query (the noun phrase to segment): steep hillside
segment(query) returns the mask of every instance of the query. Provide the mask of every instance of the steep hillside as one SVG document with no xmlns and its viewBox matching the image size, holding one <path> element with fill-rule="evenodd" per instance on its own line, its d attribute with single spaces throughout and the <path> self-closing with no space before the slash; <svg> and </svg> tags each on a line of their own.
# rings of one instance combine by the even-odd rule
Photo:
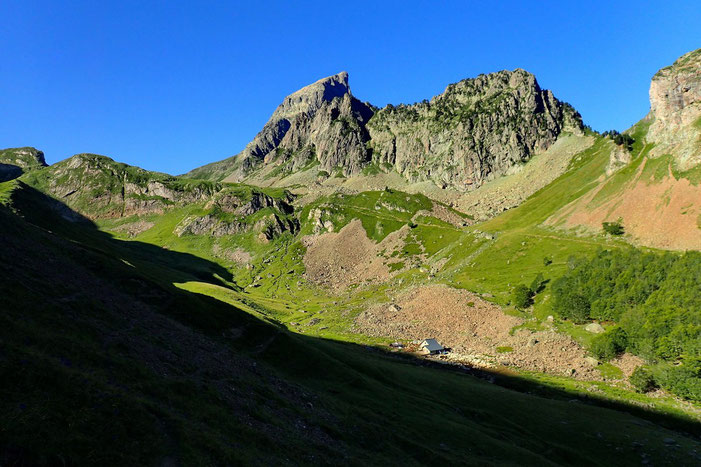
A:
<svg viewBox="0 0 701 467">
<path fill-rule="evenodd" d="M 380 111 L 359 101 L 351 95 L 346 72 L 319 81 L 288 96 L 254 140 L 238 156 L 193 170 L 186 177 L 259 183 L 312 169 L 314 176 L 357 176 L 369 172 L 395 172 L 409 182 L 430 181 L 440 186 L 466 191 L 511 171 L 535 154 L 549 148 L 563 132 L 582 134 L 581 116 L 568 105 L 557 100 L 552 93 L 541 89 L 534 76 L 522 70 L 484 75 L 449 85 L 445 92 L 429 101 L 412 105 L 388 106 Z"/>
<path fill-rule="evenodd" d="M 701 50 L 683 56 L 672 65 L 661 70 L 653 77 L 650 89 L 651 113 L 627 132 L 634 142 L 630 148 L 609 143 L 611 156 L 607 171 L 602 174 L 590 191 L 561 209 L 548 220 L 547 224 L 568 229 L 584 229 L 589 232 L 600 230 L 603 222 L 621 222 L 628 237 L 637 244 L 659 248 L 678 250 L 701 249 L 701 165 Z"/>
</svg>

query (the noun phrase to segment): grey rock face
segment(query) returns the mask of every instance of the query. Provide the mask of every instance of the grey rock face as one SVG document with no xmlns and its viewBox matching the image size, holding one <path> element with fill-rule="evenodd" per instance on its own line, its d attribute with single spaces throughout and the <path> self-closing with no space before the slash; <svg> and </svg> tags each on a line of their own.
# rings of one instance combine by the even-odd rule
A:
<svg viewBox="0 0 701 467">
<path fill-rule="evenodd" d="M 522 70 L 484 75 L 448 86 L 445 92 L 429 101 L 412 105 L 388 106 L 379 110 L 352 97 L 345 72 L 323 79 L 292 94 L 283 101 L 263 128 L 238 156 L 194 170 L 186 176 L 235 182 L 242 181 L 261 167 L 272 165 L 271 176 L 281 176 L 319 164 L 319 169 L 330 173 L 338 171 L 347 176 L 358 174 L 372 162 L 385 171 L 395 170 L 410 181 L 434 181 L 437 185 L 469 190 L 477 187 L 486 180 L 508 173 L 514 166 L 528 160 L 534 151 L 544 150 L 552 144 L 563 130 L 581 134 L 582 128 L 581 117 L 572 107 L 557 100 L 551 92 L 540 88 L 534 76 Z"/>
<path fill-rule="evenodd" d="M 672 65 L 662 69 L 653 77 L 649 91 L 651 107 L 650 116 L 651 122 L 647 136 L 649 140 L 658 144 L 651 153 L 659 155 L 672 153 L 682 169 L 687 169 L 701 163 L 701 48 L 681 57 Z"/>
<path fill-rule="evenodd" d="M 237 156 L 234 172 L 226 177 L 224 181 L 239 182 L 263 163 L 284 166 L 289 171 L 296 171 L 311 163 L 318 162 L 324 170 L 331 171 L 339 167 L 346 174 L 358 172 L 369 160 L 369 154 L 365 144 L 369 138 L 364 125 L 372 115 L 372 109 L 352 96 L 348 84 L 348 73 L 342 73 L 323 79 L 288 96 L 277 108 L 268 122 L 241 154 Z"/>
<path fill-rule="evenodd" d="M 631 162 L 632 158 L 631 153 L 623 146 L 619 146 L 614 144 L 610 155 L 609 162 L 606 168 L 606 172 L 607 176 L 609 176 L 621 168 L 624 167 Z"/>
<path fill-rule="evenodd" d="M 450 85 L 443 94 L 414 105 L 388 106 L 377 112 L 368 124 L 374 161 L 381 167 L 395 170 L 411 181 L 431 180 L 440 186 L 450 186 L 463 190 L 469 190 L 496 176 L 503 175 L 515 166 L 528 160 L 534 151 L 547 149 L 563 130 L 579 134 L 582 130 L 581 116 L 568 105 L 557 100 L 551 92 L 540 88 L 534 76 L 522 70 L 504 71 L 466 80 Z"/>
<path fill-rule="evenodd" d="M 262 129 L 240 154 L 232 158 L 196 169 L 185 175 L 194 178 L 198 177 L 235 182 L 242 181 L 252 172 L 264 164 L 273 164 L 288 172 L 296 171 L 313 163 L 319 163 L 322 169 L 329 171 L 339 169 L 345 174 L 355 173 L 369 162 L 369 152 L 365 144 L 369 138 L 365 125 L 373 113 L 372 108 L 352 97 L 348 83 L 348 73 L 342 72 L 309 85 L 285 98 Z"/>
</svg>

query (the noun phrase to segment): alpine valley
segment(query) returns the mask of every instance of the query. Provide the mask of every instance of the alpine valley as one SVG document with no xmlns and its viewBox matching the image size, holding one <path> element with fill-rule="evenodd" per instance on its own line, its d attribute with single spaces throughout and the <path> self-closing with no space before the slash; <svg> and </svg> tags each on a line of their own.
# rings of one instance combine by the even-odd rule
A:
<svg viewBox="0 0 701 467">
<path fill-rule="evenodd" d="M 241 153 L 176 176 L 144 170 L 98 154 L 80 154 L 48 166 L 41 151 L 30 147 L 0 150 L 0 465 L 170 465 L 388 464 L 402 458 L 407 465 L 440 464 L 515 465 L 700 465 L 701 456 L 701 48 L 685 55 L 652 77 L 649 114 L 627 131 L 598 133 L 585 126 L 579 113 L 523 70 L 502 71 L 459 81 L 428 101 L 379 108 L 352 95 L 346 71 L 320 80 L 287 96 Z"/>
</svg>

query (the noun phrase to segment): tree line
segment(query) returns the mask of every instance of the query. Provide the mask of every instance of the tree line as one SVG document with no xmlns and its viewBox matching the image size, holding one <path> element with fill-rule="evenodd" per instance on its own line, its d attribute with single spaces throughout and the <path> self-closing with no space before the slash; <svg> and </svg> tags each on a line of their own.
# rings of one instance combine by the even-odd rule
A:
<svg viewBox="0 0 701 467">
<path fill-rule="evenodd" d="M 688 252 L 683 254 L 665 253 L 649 253 L 633 248 L 613 251 L 601 250 L 591 259 L 573 257 L 569 259 L 567 272 L 552 283 L 553 309 L 563 318 L 581 324 L 595 319 L 615 325 L 593 339 L 590 350 L 598 359 L 607 360 L 626 350 L 646 359 L 649 365 L 637 371 L 630 380 L 639 390 L 647 390 L 659 386 L 685 398 L 701 401 L 701 252 Z"/>
</svg>

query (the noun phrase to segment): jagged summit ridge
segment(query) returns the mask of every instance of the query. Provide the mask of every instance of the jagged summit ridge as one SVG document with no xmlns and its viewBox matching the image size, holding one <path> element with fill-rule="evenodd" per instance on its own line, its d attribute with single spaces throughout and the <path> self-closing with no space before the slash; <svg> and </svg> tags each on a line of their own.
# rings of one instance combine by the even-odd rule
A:
<svg viewBox="0 0 701 467">
<path fill-rule="evenodd" d="M 377 112 L 369 124 L 373 160 L 383 166 L 391 166 L 410 181 L 431 180 L 442 186 L 450 186 L 462 190 L 469 190 L 478 187 L 486 180 L 505 174 L 520 163 L 527 161 L 534 152 L 548 149 L 563 131 L 579 134 L 583 131 L 581 117 L 572 107 L 556 99 L 551 91 L 541 89 L 534 75 L 520 69 L 512 71 L 502 71 L 465 80 L 449 85 L 444 92 L 430 100 L 407 106 L 388 106 Z"/>
<path fill-rule="evenodd" d="M 516 165 L 525 161 L 536 151 L 547 149 L 563 131 L 582 133 L 581 117 L 572 107 L 556 99 L 550 91 L 541 89 L 533 75 L 520 69 L 483 75 L 449 85 L 444 92 L 431 100 L 409 105 L 388 106 L 378 109 L 355 98 L 351 93 L 346 72 L 324 78 L 286 97 L 263 128 L 238 156 L 191 171 L 187 176 L 239 183 L 265 167 L 264 178 L 280 177 L 318 165 L 319 171 L 350 176 L 358 174 L 368 165 L 374 164 L 382 171 L 395 171 L 410 181 L 432 181 L 439 185 L 468 190 L 478 187 L 483 181 L 505 174 Z"/>
</svg>

